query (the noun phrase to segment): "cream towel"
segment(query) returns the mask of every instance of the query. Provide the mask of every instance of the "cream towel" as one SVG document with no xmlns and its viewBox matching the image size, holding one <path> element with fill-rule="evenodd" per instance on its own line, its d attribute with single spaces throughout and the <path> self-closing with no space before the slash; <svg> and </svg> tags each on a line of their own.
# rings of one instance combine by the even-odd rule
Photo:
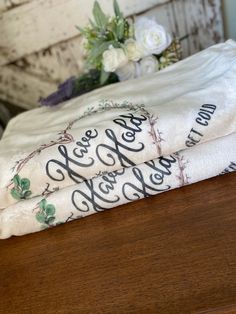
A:
<svg viewBox="0 0 236 314">
<path fill-rule="evenodd" d="M 151 160 L 156 161 L 158 157 L 171 155 L 175 152 L 193 152 L 200 147 L 206 147 L 218 139 L 223 142 L 227 141 L 235 148 L 236 115 L 236 43 L 231 41 L 211 47 L 154 75 L 106 87 L 82 96 L 54 108 L 39 108 L 22 114 L 11 121 L 0 144 L 0 219 L 6 222 L 5 213 L 12 210 L 19 213 L 17 220 L 23 219 L 23 214 L 30 202 L 36 203 L 42 200 L 41 207 L 48 203 L 44 201 L 45 195 L 58 195 L 63 209 L 56 209 L 52 202 L 52 213 L 57 212 L 59 218 L 46 215 L 49 219 L 49 225 L 65 221 L 66 217 L 63 208 L 68 211 L 68 203 L 64 203 L 66 190 L 87 185 L 90 179 L 108 172 L 113 176 L 116 170 L 125 173 L 118 178 L 126 178 L 137 164 L 142 168 L 144 163 Z M 205 167 L 197 169 L 203 172 L 202 179 L 216 175 L 236 160 L 230 155 L 228 160 L 227 150 L 221 157 L 224 163 L 219 164 L 216 157 L 215 164 L 209 159 L 212 164 L 212 174 L 207 174 Z M 32 231 L 38 230 L 35 226 L 44 216 L 43 211 L 40 219 L 40 213 L 32 225 Z M 171 175 L 172 184 L 168 183 L 171 188 L 178 186 Z M 21 234 L 25 232 L 12 231 L 12 234 Z M 179 162 L 175 161 L 173 165 L 174 169 Z M 198 177 L 191 182 L 199 181 Z M 109 198 L 111 193 L 109 188 L 108 194 Z M 90 182 L 96 182 L 97 178 Z M 112 201 L 108 207 L 112 207 Z M 90 209 L 86 213 L 92 213 Z"/>
</svg>

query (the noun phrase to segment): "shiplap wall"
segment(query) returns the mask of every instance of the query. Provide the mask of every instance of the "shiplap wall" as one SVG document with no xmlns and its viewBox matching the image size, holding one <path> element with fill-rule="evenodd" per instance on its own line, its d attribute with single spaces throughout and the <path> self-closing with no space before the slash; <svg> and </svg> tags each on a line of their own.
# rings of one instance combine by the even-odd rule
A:
<svg viewBox="0 0 236 314">
<path fill-rule="evenodd" d="M 83 71 L 84 59 L 84 54 L 81 36 L 75 26 L 85 26 L 92 12 L 93 0 L 0 0 L 0 99 L 25 108 L 31 108 L 37 106 L 37 100 L 55 90 L 58 83 L 73 75 L 78 75 Z M 155 16 L 158 22 L 166 26 L 173 35 L 185 38 L 182 43 L 184 57 L 190 55 L 215 43 L 223 41 L 223 35 L 221 9 L 221 0 L 119 0 L 120 7 L 126 16 L 137 15 Z M 100 4 L 107 13 L 112 13 L 112 0 L 99 0 Z"/>
</svg>

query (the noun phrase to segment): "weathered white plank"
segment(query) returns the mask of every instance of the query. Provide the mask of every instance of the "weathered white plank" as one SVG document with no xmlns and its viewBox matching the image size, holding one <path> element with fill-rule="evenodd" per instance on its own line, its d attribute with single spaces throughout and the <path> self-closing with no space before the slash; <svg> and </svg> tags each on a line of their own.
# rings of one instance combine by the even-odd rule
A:
<svg viewBox="0 0 236 314">
<path fill-rule="evenodd" d="M 0 0 L 0 13 L 1 13 L 8 10 L 20 5 L 21 5 L 30 1 L 32 0 Z"/>
<path fill-rule="evenodd" d="M 78 35 L 78 31 L 75 27 L 75 25 L 85 26 L 91 14 L 94 0 L 36 0 L 12 10 L 3 13 L 0 19 L 0 66 L 16 60 L 24 56 L 46 48 L 54 44 L 68 39 Z M 166 0 L 147 0 L 143 1 L 131 0 L 119 0 L 120 6 L 125 15 L 135 14 L 161 3 L 168 1 Z M 99 0 L 100 4 L 107 13 L 112 13 L 112 0 Z"/>
<path fill-rule="evenodd" d="M 31 74 L 39 76 L 43 79 L 49 79 L 58 83 L 63 81 L 71 76 L 77 76 L 84 72 L 84 67 L 85 63 L 84 58 L 84 50 L 82 41 L 82 37 L 80 35 L 71 39 L 66 42 L 59 43 L 37 53 L 34 53 L 22 59 L 18 60 L 15 64 L 19 67 L 24 71 Z"/>
<path fill-rule="evenodd" d="M 144 15 L 149 16 L 155 16 L 158 22 L 164 25 L 168 29 L 169 29 L 174 36 L 178 36 L 179 38 L 186 37 L 181 43 L 183 51 L 183 57 L 186 57 L 196 52 L 206 48 L 216 43 L 224 40 L 223 35 L 223 27 L 220 2 L 222 1 L 218 0 L 177 0 L 151 10 Z"/>
<path fill-rule="evenodd" d="M 21 67 L 21 69 L 29 73 L 50 79 L 59 83 L 73 75 L 79 75 L 83 72 L 84 66 L 84 51 L 81 36 L 76 36 L 69 40 L 52 46 L 45 50 L 30 55 L 16 62 L 16 65 Z M 178 17 L 176 22 L 173 10 L 173 4 L 169 2 L 155 7 L 138 16 L 150 16 L 155 17 L 158 22 L 163 25 L 175 36 L 181 37 L 187 35 L 186 22 L 180 6 L 180 10 L 176 12 Z M 187 50 L 186 45 L 186 41 L 183 41 L 183 46 L 185 53 Z"/>
<path fill-rule="evenodd" d="M 14 104 L 23 108 L 30 109 L 38 106 L 38 100 L 40 97 L 44 97 L 55 90 L 56 90 L 57 84 L 53 82 L 51 82 L 44 80 L 43 81 L 37 77 L 26 73 L 15 66 L 5 66 L 0 68 L 0 98 L 10 103 Z"/>
<path fill-rule="evenodd" d="M 6 100 L 22 107 L 31 108 L 37 105 L 37 101 L 40 96 L 45 96 L 56 89 L 56 84 L 61 82 L 73 75 L 80 75 L 83 69 L 84 61 L 84 57 L 81 37 L 78 35 L 70 39 L 53 45 L 48 48 L 32 54 L 21 59 L 16 62 L 17 67 L 8 66 L 0 67 L 0 99 Z M 175 0 L 153 8 L 142 14 L 149 16 L 155 16 L 158 22 L 167 27 L 172 34 L 181 37 L 188 35 L 182 43 L 184 57 L 209 46 L 215 43 L 223 40 L 222 20 L 220 6 L 220 0 Z M 128 5 L 134 0 L 126 0 Z"/>
<path fill-rule="evenodd" d="M 43 77 L 48 78 L 54 81 L 59 83 L 63 81 L 67 78 L 74 75 L 79 75 L 83 72 L 84 68 L 84 52 L 82 38 L 80 35 L 61 43 L 56 44 L 46 49 L 36 53 L 30 55 L 17 61 L 16 64 L 18 66 L 23 70 L 29 73 Z M 165 27 L 169 28 L 170 32 L 174 34 L 175 32 L 175 28 L 172 24 L 173 24 L 173 15 L 171 14 L 171 10 L 169 10 L 170 5 L 168 4 L 159 5 L 153 8 L 138 16 L 155 16 L 159 23 L 163 24 Z M 182 34 L 186 34 L 186 32 L 182 32 Z"/>
<path fill-rule="evenodd" d="M 191 1 L 184 1 L 185 11 L 186 12 L 187 30 L 188 34 L 190 35 L 188 39 L 188 55 L 195 53 L 200 50 L 204 49 L 216 43 L 224 40 L 223 33 L 223 27 L 221 9 L 221 0 L 205 0 L 201 1 L 197 0 Z M 196 16 L 196 11 L 198 13 Z"/>
</svg>

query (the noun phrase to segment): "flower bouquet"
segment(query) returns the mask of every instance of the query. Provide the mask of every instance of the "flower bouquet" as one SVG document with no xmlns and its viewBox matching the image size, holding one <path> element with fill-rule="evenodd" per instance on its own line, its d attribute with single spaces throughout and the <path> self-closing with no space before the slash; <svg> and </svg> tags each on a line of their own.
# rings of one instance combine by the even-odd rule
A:
<svg viewBox="0 0 236 314">
<path fill-rule="evenodd" d="M 86 63 L 87 72 L 77 78 L 71 77 L 59 86 L 57 91 L 44 99 L 40 99 L 40 104 L 48 106 L 52 106 L 95 89 L 109 84 L 136 78 L 158 71 L 180 60 L 181 58 L 181 49 L 179 40 L 176 38 L 172 39 L 170 35 L 163 26 L 158 24 L 155 20 L 145 17 L 140 17 L 135 21 L 124 17 L 116 0 L 114 0 L 114 17 L 109 17 L 103 12 L 98 2 L 95 1 L 93 9 L 93 20 L 89 20 L 89 25 L 84 28 L 77 27 L 85 39 Z"/>
</svg>

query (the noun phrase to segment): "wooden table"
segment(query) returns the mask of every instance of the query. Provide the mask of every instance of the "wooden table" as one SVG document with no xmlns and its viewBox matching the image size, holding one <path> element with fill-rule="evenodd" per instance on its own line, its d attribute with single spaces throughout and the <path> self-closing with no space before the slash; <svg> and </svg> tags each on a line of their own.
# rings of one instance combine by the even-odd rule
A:
<svg viewBox="0 0 236 314">
<path fill-rule="evenodd" d="M 214 313 L 223 314 L 236 313 L 236 174 L 228 174 L 156 196 L 101 213 L 42 232 L 21 237 L 16 237 L 0 241 L 0 313 L 8 314 L 21 313 L 40 313 L 44 314 L 67 313 L 174 313 L 178 314 L 191 313 L 199 314 Z"/>
</svg>

